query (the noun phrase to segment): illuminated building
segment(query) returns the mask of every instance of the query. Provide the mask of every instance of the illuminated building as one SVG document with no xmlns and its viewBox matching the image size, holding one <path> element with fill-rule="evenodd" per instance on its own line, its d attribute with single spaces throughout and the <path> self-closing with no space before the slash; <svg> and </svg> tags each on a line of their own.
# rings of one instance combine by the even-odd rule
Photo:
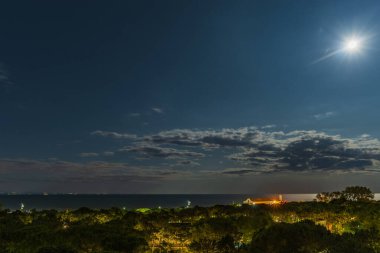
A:
<svg viewBox="0 0 380 253">
<path fill-rule="evenodd" d="M 272 205 L 281 204 L 285 203 L 285 202 L 282 197 L 282 195 L 278 195 L 277 197 L 269 198 L 248 198 L 243 202 L 244 204 L 253 205 L 261 204 Z"/>
</svg>

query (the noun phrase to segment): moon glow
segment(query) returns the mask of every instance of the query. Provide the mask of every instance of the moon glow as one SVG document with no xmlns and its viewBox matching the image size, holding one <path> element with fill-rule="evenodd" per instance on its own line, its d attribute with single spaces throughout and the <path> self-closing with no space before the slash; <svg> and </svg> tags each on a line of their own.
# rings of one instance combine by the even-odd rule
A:
<svg viewBox="0 0 380 253">
<path fill-rule="evenodd" d="M 361 41 L 357 38 L 349 38 L 351 39 L 347 39 L 344 43 L 344 47 L 343 47 L 346 52 L 351 53 L 355 53 L 359 51 L 360 51 L 362 45 Z"/>
</svg>

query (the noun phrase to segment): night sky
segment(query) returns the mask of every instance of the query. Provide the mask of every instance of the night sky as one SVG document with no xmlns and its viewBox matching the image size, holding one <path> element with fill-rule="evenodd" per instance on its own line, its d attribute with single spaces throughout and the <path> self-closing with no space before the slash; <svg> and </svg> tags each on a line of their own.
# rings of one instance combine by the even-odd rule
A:
<svg viewBox="0 0 380 253">
<path fill-rule="evenodd" d="M 301 1 L 201 0 L 119 1 L 47 1 L 1 1 L 0 6 L 0 192 L 157 193 L 307 193 L 340 189 L 349 185 L 363 185 L 379 192 L 380 168 L 380 116 L 380 52 L 378 47 L 380 39 L 380 1 Z"/>
</svg>

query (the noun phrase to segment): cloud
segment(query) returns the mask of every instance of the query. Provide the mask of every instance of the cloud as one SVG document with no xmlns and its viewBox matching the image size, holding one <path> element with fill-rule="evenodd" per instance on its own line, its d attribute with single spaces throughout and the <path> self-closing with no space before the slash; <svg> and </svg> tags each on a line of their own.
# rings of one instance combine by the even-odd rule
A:
<svg viewBox="0 0 380 253">
<path fill-rule="evenodd" d="M 162 109 L 158 107 L 154 107 L 150 109 L 152 109 L 152 111 L 154 111 L 155 113 L 162 114 L 164 113 L 163 109 Z"/>
<path fill-rule="evenodd" d="M 308 172 L 324 171 L 360 172 L 373 167 L 375 161 L 380 160 L 380 142 L 376 139 L 366 140 L 361 138 L 351 139 L 343 138 L 339 136 L 330 136 L 325 134 L 317 133 L 307 135 L 300 133 L 290 138 L 285 138 L 279 146 L 274 139 L 264 147 L 260 146 L 253 148 L 248 148 L 243 152 L 230 155 L 230 158 L 243 164 L 255 167 L 262 168 L 263 172 L 296 171 L 310 171 Z"/>
<path fill-rule="evenodd" d="M 8 74 L 6 70 L 5 71 L 5 67 L 4 64 L 0 62 L 0 81 L 8 80 Z"/>
<path fill-rule="evenodd" d="M 176 164 L 176 165 L 183 166 L 200 166 L 200 163 L 190 160 L 179 160 Z"/>
<path fill-rule="evenodd" d="M 230 161 L 224 166 L 230 166 L 231 162 L 244 167 L 244 170 L 232 171 L 227 171 L 223 174 L 239 174 L 250 173 L 252 168 L 252 173 L 299 172 L 370 172 L 378 171 L 380 160 L 380 141 L 366 134 L 356 137 L 349 138 L 313 130 L 299 130 L 287 132 L 277 131 L 254 127 L 244 127 L 242 128 L 229 128 L 217 130 L 203 130 L 177 129 L 159 132 L 154 134 L 137 137 L 138 142 L 133 143 L 119 150 L 124 152 L 135 153 L 145 158 L 184 159 L 191 160 L 205 158 L 211 159 L 216 158 L 220 161 Z M 202 165 L 202 160 L 198 162 Z"/>
<path fill-rule="evenodd" d="M 145 141 L 161 145 L 168 144 L 175 146 L 188 146 L 212 149 L 229 149 L 232 153 L 227 158 L 249 167 L 254 168 L 256 173 L 259 169 L 262 173 L 272 173 L 282 171 L 340 171 L 351 172 L 364 171 L 372 169 L 376 161 L 380 161 L 380 143 L 378 139 L 365 135 L 355 138 L 344 138 L 339 135 L 331 135 L 313 130 L 305 131 L 307 130 L 292 131 L 287 133 L 279 131 L 270 131 L 260 130 L 254 127 L 246 127 L 246 128 L 211 130 L 181 130 L 177 129 L 170 131 L 161 132 L 155 135 L 147 136 L 143 137 Z M 238 172 L 228 170 L 225 174 L 251 173 L 246 169 Z"/>
<path fill-rule="evenodd" d="M 154 143 L 159 144 L 168 144 L 190 146 L 200 146 L 206 148 L 229 147 L 236 147 L 247 146 L 251 145 L 250 141 L 251 135 L 259 133 L 256 127 L 248 127 L 250 128 L 227 129 L 223 129 L 218 131 L 214 130 L 200 130 L 180 129 L 176 129 L 168 131 L 164 131 L 154 135 L 144 136 L 145 141 Z"/>
<path fill-rule="evenodd" d="M 99 155 L 98 153 L 80 153 L 79 156 L 83 158 L 96 157 L 100 156 Z"/>
<path fill-rule="evenodd" d="M 7 88 L 13 85 L 9 78 L 9 74 L 4 64 L 0 62 L 0 87 Z"/>
<path fill-rule="evenodd" d="M 92 135 L 105 137 L 109 137 L 117 139 L 130 139 L 132 140 L 137 138 L 137 136 L 133 134 L 120 133 L 107 131 L 96 130 L 98 131 L 94 131 L 90 134 Z"/>
<path fill-rule="evenodd" d="M 258 171 L 251 168 L 227 168 L 229 169 L 225 169 L 217 173 L 220 173 L 218 174 L 233 175 L 238 175 L 255 174 L 260 174 L 261 172 L 262 171 Z"/>
<path fill-rule="evenodd" d="M 313 115 L 313 117 L 317 120 L 321 120 L 325 119 L 330 118 L 336 115 L 336 112 L 329 111 L 329 112 L 322 113 Z"/>
<path fill-rule="evenodd" d="M 205 155 L 201 153 L 184 150 L 170 148 L 166 148 L 157 146 L 143 144 L 143 145 L 132 147 L 128 147 L 118 150 L 121 152 L 131 152 L 136 153 L 143 156 L 145 158 L 163 158 L 170 159 L 191 158 L 201 158 L 205 156 Z"/>
<path fill-rule="evenodd" d="M 270 125 L 266 125 L 261 127 L 261 129 L 271 129 L 276 127 L 276 125 L 272 124 Z"/>
</svg>

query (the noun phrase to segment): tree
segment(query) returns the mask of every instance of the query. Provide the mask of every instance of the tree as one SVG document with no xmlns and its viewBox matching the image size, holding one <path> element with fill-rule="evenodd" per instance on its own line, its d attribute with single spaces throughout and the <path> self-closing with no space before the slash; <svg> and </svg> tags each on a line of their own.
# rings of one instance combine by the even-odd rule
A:
<svg viewBox="0 0 380 253">
<path fill-rule="evenodd" d="M 328 202 L 339 200 L 343 200 L 344 198 L 342 192 L 336 191 L 334 192 L 326 192 L 318 193 L 316 196 L 316 201 L 321 202 L 330 203 Z"/>
<path fill-rule="evenodd" d="M 341 235 L 332 233 L 322 226 L 316 225 L 310 221 L 304 221 L 297 223 L 290 224 L 288 223 L 277 223 L 261 231 L 253 237 L 251 244 L 251 253 L 313 253 L 317 252 L 342 253 L 352 252 L 359 253 L 373 253 L 378 252 L 377 250 L 378 240 L 377 231 L 373 230 L 369 231 L 361 231 L 355 234 L 348 233 L 344 233 Z"/>
<path fill-rule="evenodd" d="M 41 248 L 36 252 L 39 253 L 76 253 L 77 251 L 73 249 L 62 246 L 63 247 L 45 247 Z"/>
<path fill-rule="evenodd" d="M 236 241 L 241 238 L 241 235 L 233 224 L 231 220 L 227 218 L 212 218 L 210 219 L 203 219 L 198 222 L 192 227 L 191 231 L 191 235 L 192 241 L 189 248 L 196 252 L 201 252 L 208 253 L 213 252 L 217 253 L 222 252 L 220 248 L 222 247 L 227 248 L 233 248 L 231 245 Z"/>
<path fill-rule="evenodd" d="M 361 186 L 349 186 L 351 187 L 346 187 L 344 191 L 338 192 L 340 191 L 332 192 L 322 192 L 317 194 L 316 197 L 316 201 L 320 202 L 324 202 L 328 203 L 332 201 L 346 201 L 344 200 L 353 201 L 370 201 L 374 199 L 374 195 L 369 188 Z"/>
<path fill-rule="evenodd" d="M 316 199 L 315 200 L 319 202 L 326 202 L 326 203 L 330 201 L 330 199 L 329 192 L 320 192 L 322 193 L 318 193 L 316 196 Z"/>
<path fill-rule="evenodd" d="M 257 211 L 251 216 L 241 216 L 237 218 L 236 219 L 235 223 L 238 230 L 242 235 L 241 240 L 242 243 L 246 244 L 250 243 L 251 240 L 254 234 L 272 224 L 273 222 L 271 218 L 267 212 L 261 211 Z"/>
<path fill-rule="evenodd" d="M 323 226 L 317 225 L 310 221 L 305 221 L 291 224 L 287 223 L 277 223 L 263 230 L 254 236 L 251 243 L 251 253 L 294 253 L 298 252 L 302 253 L 323 252 L 328 248 L 328 239 L 330 235 L 330 232 L 326 230 Z"/>
<path fill-rule="evenodd" d="M 353 186 L 349 187 L 346 187 L 344 191 L 342 193 L 343 198 L 350 201 L 370 201 L 374 199 L 374 195 L 370 189 L 366 187 L 360 186 Z"/>
</svg>

